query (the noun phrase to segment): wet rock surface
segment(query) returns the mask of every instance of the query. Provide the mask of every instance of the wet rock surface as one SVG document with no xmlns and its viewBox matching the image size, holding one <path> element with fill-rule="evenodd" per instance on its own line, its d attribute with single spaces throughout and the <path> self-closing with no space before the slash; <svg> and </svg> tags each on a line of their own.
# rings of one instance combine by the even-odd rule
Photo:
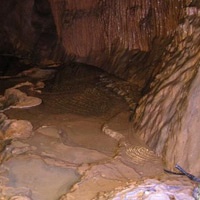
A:
<svg viewBox="0 0 200 200">
<path fill-rule="evenodd" d="M 11 88 L 6 89 L 3 96 L 2 94 L 0 97 L 0 110 L 1 112 L 8 109 L 13 108 L 26 108 L 36 106 L 41 104 L 42 102 L 42 100 L 40 98 L 29 96 L 25 93 L 19 89 L 25 86 L 28 86 L 32 91 L 35 86 L 33 84 L 29 82 L 23 82 L 25 83 L 20 83 Z"/>
<path fill-rule="evenodd" d="M 200 60 L 199 37 L 200 26 L 199 11 L 199 2 L 190 0 L 171 0 L 167 1 L 153 0 L 98 1 L 88 0 L 83 1 L 69 0 L 34 0 L 21 1 L 11 0 L 3 2 L 5 7 L 0 8 L 0 19 L 2 26 L 0 34 L 0 75 L 0 91 L 7 89 L 0 97 L 0 111 L 6 114 L 0 114 L 0 180 L 1 199 L 31 199 L 35 200 L 66 199 L 105 199 L 132 198 L 159 199 L 180 198 L 185 195 L 189 199 L 193 199 L 192 192 L 195 185 L 188 179 L 167 176 L 163 176 L 163 166 L 160 156 L 164 158 L 166 168 L 172 170 L 177 162 L 189 172 L 199 176 L 198 151 L 199 137 L 196 133 L 199 128 L 199 64 Z M 64 65 L 60 63 L 73 60 L 96 65 L 91 67 L 81 64 Z M 193 195 L 198 200 L 199 186 Z M 177 183 L 167 182 L 168 178 L 176 179 Z M 138 183 L 138 179 L 155 178 Z M 54 60 L 58 60 L 59 68 Z M 114 189 L 123 185 L 124 188 Z M 24 68 L 30 69 L 22 72 Z"/>
<path fill-rule="evenodd" d="M 13 109 L 6 110 L 1 116 L 2 141 L 5 141 L 6 131 L 12 132 L 12 140 L 9 144 L 5 144 L 1 154 L 0 180 L 1 198 L 6 200 L 11 198 L 15 199 L 52 200 L 58 199 L 62 200 L 77 199 L 101 199 L 101 194 L 112 191 L 117 195 L 119 190 L 114 189 L 124 186 L 133 185 L 133 181 L 153 177 L 156 179 L 163 179 L 163 183 L 159 183 L 153 180 L 157 184 L 164 184 L 165 180 L 162 178 L 164 175 L 162 161 L 137 137 L 132 136 L 132 127 L 129 121 L 129 106 L 123 96 L 114 92 L 108 91 L 105 82 L 100 82 L 100 76 L 99 72 L 91 70 L 84 71 L 82 67 L 78 70 L 74 79 L 70 80 L 71 71 L 69 71 L 69 80 L 60 78 L 55 80 L 52 86 L 49 82 L 40 93 L 32 93 L 41 97 L 44 102 L 40 105 L 23 109 L 22 107 Z M 82 92 L 92 87 L 95 93 L 94 86 L 105 95 L 109 95 L 109 101 L 118 103 L 111 106 L 108 101 L 103 101 L 104 106 L 109 105 L 108 109 L 102 110 L 98 105 L 99 100 L 106 98 L 100 95 L 98 100 L 94 98 L 92 104 L 89 97 Z M 184 179 L 188 186 L 185 195 L 189 195 L 192 199 L 192 191 L 195 185 L 187 179 Z M 59 94 L 56 101 L 62 100 L 63 104 L 55 104 L 55 93 Z M 181 191 L 186 188 L 181 181 L 177 180 Z M 33 92 L 33 88 L 32 84 L 28 84 L 30 89 L 26 88 L 27 93 Z M 24 128 L 24 120 L 28 120 L 29 128 Z M 76 101 L 69 106 L 69 99 L 76 99 Z M 114 88 L 118 86 L 118 80 L 114 79 Z M 13 122 L 7 126 L 2 124 L 8 124 L 6 120 Z M 13 129 L 11 124 L 13 123 L 18 126 Z M 165 184 L 166 188 L 162 187 L 162 191 L 168 190 Z M 126 83 L 125 87 L 119 88 L 119 90 L 126 89 Z M 61 92 L 65 87 L 65 93 Z M 14 122 L 14 118 L 19 120 Z M 140 187 L 137 183 L 135 187 Z M 143 192 L 146 190 L 144 185 Z"/>
<path fill-rule="evenodd" d="M 185 199 L 189 200 L 193 200 L 195 199 L 191 196 L 192 190 L 193 192 L 193 187 L 185 181 L 185 179 L 178 178 L 177 180 L 171 180 L 168 176 L 168 180 L 165 180 L 165 178 L 161 179 L 163 180 L 148 179 L 143 181 L 137 182 L 133 182 L 130 184 L 126 186 L 117 188 L 111 192 L 99 194 L 99 196 L 93 200 L 108 200 L 129 199 L 138 200 L 136 199 L 149 200 L 168 200 L 172 199 L 179 200 Z"/>
<path fill-rule="evenodd" d="M 200 176 L 198 160 L 199 146 L 199 137 L 198 133 L 199 125 L 199 108 L 198 104 L 199 100 L 199 70 L 200 54 L 199 27 L 200 23 L 199 10 L 195 6 L 187 9 L 187 16 L 182 24 L 177 28 L 175 36 L 172 43 L 167 48 L 167 53 L 163 55 L 162 66 L 154 81 L 152 82 L 150 92 L 141 99 L 136 114 L 135 123 L 137 131 L 140 134 L 141 138 L 145 140 L 149 146 L 153 148 L 158 155 L 162 155 L 168 168 L 173 169 L 176 163 L 180 164 L 190 172 Z"/>
</svg>

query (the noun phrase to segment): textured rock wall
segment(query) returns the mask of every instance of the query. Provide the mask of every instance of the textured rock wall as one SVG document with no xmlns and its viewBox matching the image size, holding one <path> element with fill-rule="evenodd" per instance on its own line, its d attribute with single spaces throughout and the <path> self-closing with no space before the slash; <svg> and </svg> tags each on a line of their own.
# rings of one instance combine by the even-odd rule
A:
<svg viewBox="0 0 200 200">
<path fill-rule="evenodd" d="M 73 58 L 77 61 L 98 66 L 99 67 L 122 78 L 137 82 L 141 87 L 145 85 L 151 75 L 153 68 L 149 68 L 152 63 L 156 63 L 162 50 L 158 48 L 163 45 L 168 41 L 175 28 L 184 14 L 184 6 L 190 2 L 191 0 L 114 0 L 26 0 L 22 1 L 12 0 L 8 1 L 2 0 L 3 5 L 0 9 L 0 19 L 1 23 L 0 38 L 0 53 L 7 53 L 16 54 L 24 56 L 31 56 L 33 62 L 38 62 L 45 59 L 61 60 L 64 61 Z M 5 59 L 0 56 L 0 64 L 4 63 Z"/>
<path fill-rule="evenodd" d="M 177 163 L 191 172 L 200 175 L 199 161 L 200 163 L 199 150 L 200 138 L 199 133 L 200 125 L 199 121 L 200 117 L 200 87 L 200 74 L 199 70 L 200 64 L 200 10 L 195 7 L 187 7 L 187 16 L 182 24 L 176 29 L 174 38 L 170 45 L 168 45 L 166 53 L 162 57 L 162 65 L 159 72 L 150 87 L 150 92 L 142 98 L 137 109 L 134 122 L 136 126 L 136 132 L 154 149 L 157 154 L 162 155 L 166 162 L 167 167 L 173 169 L 174 165 Z"/>
<path fill-rule="evenodd" d="M 146 52 L 152 49 L 152 45 L 155 38 L 165 38 L 170 35 L 178 23 L 183 14 L 183 8 L 187 2 L 186 0 L 122 0 L 55 0 L 49 0 L 51 4 L 52 9 L 58 34 L 67 54 L 73 57 L 77 60 L 85 63 L 95 65 L 120 76 L 130 70 L 132 61 L 137 62 L 132 58 L 140 52 Z"/>
</svg>

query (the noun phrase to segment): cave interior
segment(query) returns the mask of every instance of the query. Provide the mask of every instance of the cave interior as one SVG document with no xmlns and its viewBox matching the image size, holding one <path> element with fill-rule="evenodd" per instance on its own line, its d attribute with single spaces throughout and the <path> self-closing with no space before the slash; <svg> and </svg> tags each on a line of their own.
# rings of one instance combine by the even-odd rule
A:
<svg viewBox="0 0 200 200">
<path fill-rule="evenodd" d="M 31 200 L 112 199 L 199 199 L 200 165 L 199 148 L 200 138 L 199 131 L 200 108 L 199 104 L 200 98 L 200 0 L 37 0 L 2 0 L 0 11 L 0 157 L 1 164 L 0 169 L 0 200 Z"/>
</svg>

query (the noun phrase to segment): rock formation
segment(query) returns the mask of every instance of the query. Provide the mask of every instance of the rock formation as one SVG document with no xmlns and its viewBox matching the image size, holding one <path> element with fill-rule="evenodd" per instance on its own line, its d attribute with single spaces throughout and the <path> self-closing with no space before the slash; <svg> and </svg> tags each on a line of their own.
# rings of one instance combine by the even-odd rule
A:
<svg viewBox="0 0 200 200">
<path fill-rule="evenodd" d="M 198 132 L 199 127 L 198 122 L 200 110 L 198 105 L 200 92 L 198 87 L 200 79 L 199 71 L 200 53 L 200 4 L 198 0 L 81 0 L 28 0 L 24 1 L 10 0 L 3 0 L 0 15 L 1 28 L 0 33 L 0 74 L 4 75 L 9 66 L 10 56 L 20 58 L 25 57 L 31 60 L 35 64 L 45 60 L 64 61 L 72 60 L 96 66 L 120 78 L 131 86 L 138 86 L 145 96 L 140 100 L 134 121 L 134 134 L 138 134 L 147 144 L 153 148 L 158 155 L 162 155 L 168 168 L 172 169 L 177 162 L 192 173 L 200 174 L 198 163 L 198 147 L 200 140 Z"/>
<path fill-rule="evenodd" d="M 88 64 L 94 65 L 120 77 L 132 80 L 133 76 L 138 81 L 141 86 L 145 85 L 146 81 L 141 81 L 146 75 L 151 76 L 151 71 L 150 67 L 159 57 L 162 48 L 157 48 L 169 41 L 170 37 L 180 20 L 184 15 L 184 6 L 189 3 L 185 0 L 170 0 L 166 1 L 154 0 L 127 0 L 123 1 L 105 0 L 86 0 L 82 1 L 66 0 L 27 0 L 24 2 L 19 2 L 12 0 L 8 2 L 4 0 L 4 9 L 2 10 L 0 18 L 2 26 L 0 33 L 1 42 L 0 43 L 0 52 L 5 53 L 27 56 L 31 57 L 32 62 L 37 63 L 45 59 L 49 59 L 65 61 L 71 59 Z M 148 80 L 147 76 L 144 80 Z"/>
<path fill-rule="evenodd" d="M 152 147 L 158 155 L 162 155 L 168 168 L 173 169 L 176 163 L 180 164 L 190 171 L 196 174 L 200 174 L 199 163 L 199 148 L 200 138 L 198 132 L 199 128 L 200 106 L 199 108 L 200 94 L 199 86 L 200 78 L 199 70 L 200 64 L 200 10 L 195 7 L 189 7 L 187 10 L 187 15 L 184 20 L 184 22 L 179 25 L 175 32 L 175 36 L 172 42 L 167 46 L 167 50 L 162 59 L 162 65 L 159 72 L 156 76 L 155 80 L 150 84 L 150 92 L 140 100 L 140 104 L 136 112 L 135 123 L 138 134 L 146 141 L 148 145 Z"/>
<path fill-rule="evenodd" d="M 163 1 L 153 0 L 127 0 L 123 1 L 103 0 L 87 0 L 83 1 L 65 0 L 50 0 L 50 1 L 59 39 L 61 40 L 67 54 L 78 61 L 97 66 L 111 73 L 124 78 L 128 76 L 131 77 L 135 71 L 134 68 L 137 70 L 144 69 L 154 59 L 147 52 L 156 49 L 155 43 L 161 44 L 165 39 L 169 37 L 183 15 L 183 8 L 186 4 L 185 0 L 180 1 L 176 0 Z M 149 59 L 148 64 L 140 61 L 143 60 L 147 61 Z"/>
</svg>

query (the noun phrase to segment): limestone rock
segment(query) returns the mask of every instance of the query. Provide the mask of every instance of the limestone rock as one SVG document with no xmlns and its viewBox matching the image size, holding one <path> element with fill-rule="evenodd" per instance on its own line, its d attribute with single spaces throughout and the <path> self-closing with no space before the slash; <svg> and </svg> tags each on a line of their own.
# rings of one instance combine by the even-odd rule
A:
<svg viewBox="0 0 200 200">
<path fill-rule="evenodd" d="M 30 200 L 32 199 L 26 196 L 14 196 L 9 199 L 10 200 Z"/>
<path fill-rule="evenodd" d="M 5 134 L 4 138 L 7 139 L 13 139 L 15 138 L 26 139 L 33 135 L 33 129 L 32 131 L 33 127 L 32 125 L 29 121 L 23 120 L 14 120 L 16 121 L 12 121 L 9 126 L 5 132 Z"/>
<path fill-rule="evenodd" d="M 124 71 L 129 70 L 126 63 L 129 63 L 133 56 L 133 55 L 139 51 L 133 51 L 136 50 L 146 52 L 152 49 L 152 43 L 155 37 L 159 38 L 161 37 L 166 38 L 177 25 L 179 20 L 183 14 L 183 8 L 186 4 L 185 0 L 180 1 L 178 0 L 161 1 L 155 0 L 116 0 L 107 0 L 103 1 L 95 0 L 82 0 L 81 2 L 76 0 L 50 0 L 52 10 L 58 35 L 62 42 L 67 54 L 73 56 L 78 61 L 97 66 L 116 74 L 120 77 Z"/>
<path fill-rule="evenodd" d="M 26 93 L 22 92 L 14 87 L 6 90 L 4 95 L 1 99 L 0 97 L 0 103 L 3 105 L 0 108 L 2 110 L 8 109 L 12 107 L 13 108 L 26 108 L 36 106 L 41 104 L 42 102 L 41 98 L 33 97 L 26 95 Z"/>
<path fill-rule="evenodd" d="M 134 182 L 124 187 L 120 187 L 108 193 L 104 193 L 93 199 L 94 200 L 108 200 L 129 199 L 133 199 L 154 200 L 168 200 L 172 199 L 177 200 L 185 199 L 190 200 L 194 200 L 194 199 L 192 195 L 193 188 L 191 184 L 190 183 L 185 181 L 185 182 L 184 186 L 181 182 L 181 180 L 177 181 L 163 181 L 165 180 L 160 181 L 153 179 L 148 179 L 141 183 L 136 183 Z"/>
<path fill-rule="evenodd" d="M 199 90 L 200 78 L 199 66 L 200 60 L 200 17 L 196 14 L 191 15 L 191 12 L 185 19 L 184 23 L 177 28 L 173 41 L 167 48 L 168 52 L 162 58 L 162 65 L 159 73 L 151 85 L 150 92 L 142 98 L 136 111 L 135 126 L 136 124 L 136 131 L 147 144 L 152 147 L 157 154 L 162 155 L 168 168 L 173 169 L 175 164 L 179 164 L 192 173 L 200 176 L 199 159 L 199 148 L 200 138 L 198 132 L 199 128 L 200 108 L 199 104 L 200 98 L 200 88 Z"/>
</svg>

